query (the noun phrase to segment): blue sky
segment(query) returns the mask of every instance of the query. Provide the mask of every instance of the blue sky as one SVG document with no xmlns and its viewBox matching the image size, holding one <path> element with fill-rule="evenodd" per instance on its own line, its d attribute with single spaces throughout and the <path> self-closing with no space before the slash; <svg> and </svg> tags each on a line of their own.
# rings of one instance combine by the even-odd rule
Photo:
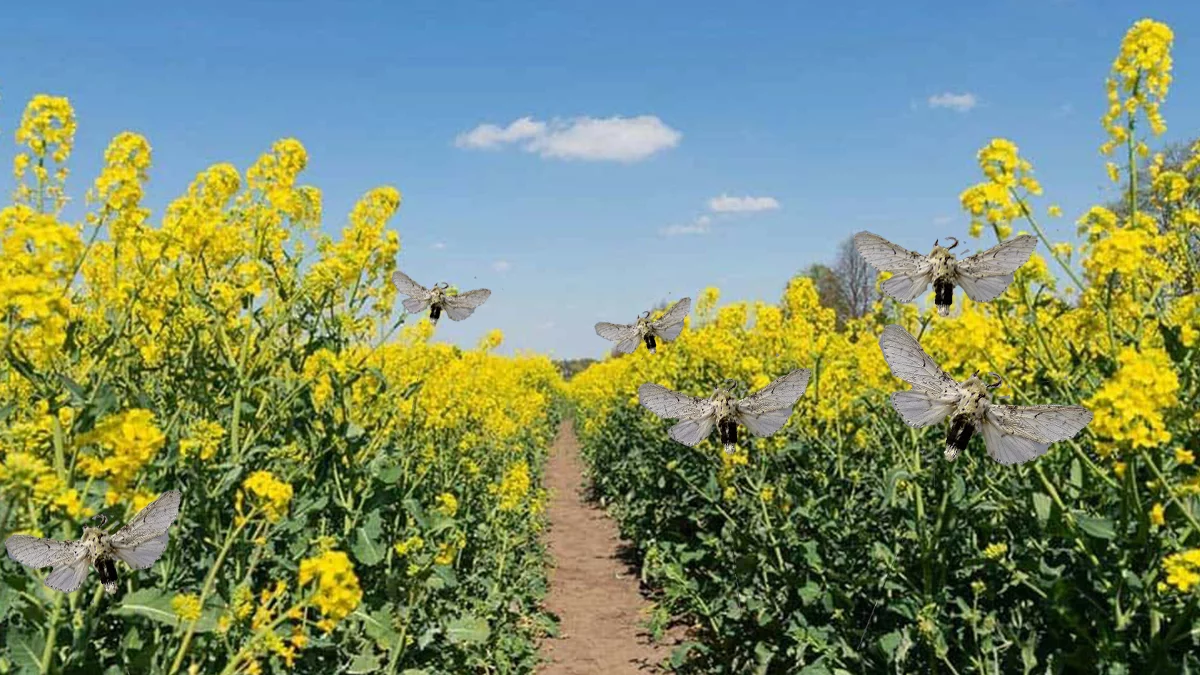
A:
<svg viewBox="0 0 1200 675">
<path fill-rule="evenodd" d="M 6 3 L 0 10 L 0 129 L 6 141 L 0 160 L 11 159 L 13 131 L 25 102 L 36 92 L 69 96 L 80 118 L 70 191 L 80 200 L 111 136 L 128 129 L 148 136 L 155 154 L 148 200 L 156 215 L 206 165 L 228 161 L 244 169 L 278 137 L 301 139 L 311 155 L 303 180 L 324 190 L 327 232 L 339 232 L 356 197 L 378 184 L 395 185 L 405 200 L 391 226 L 401 235 L 400 268 L 427 285 L 440 281 L 493 289 L 491 300 L 465 323 L 441 322 L 436 339 L 470 345 L 492 327 L 506 332 L 504 351 L 535 350 L 559 357 L 600 356 L 610 347 L 591 328 L 599 320 L 627 322 L 655 303 L 719 286 L 724 299 L 776 299 L 789 276 L 810 263 L 830 258 L 841 240 L 864 228 L 924 252 L 936 237 L 966 233 L 957 194 L 979 178 L 974 152 L 995 135 L 1016 141 L 1047 189 L 1041 206 L 1060 203 L 1067 217 L 1052 222 L 1050 234 L 1068 235 L 1078 214 L 1111 192 L 1098 151 L 1106 74 L 1125 30 L 1141 17 L 1165 21 L 1175 29 L 1175 82 L 1164 109 L 1170 141 L 1190 138 L 1200 107 L 1200 7 L 1190 2 L 1086 0 L 1006 0 L 992 3 L 608 2 L 206 2 L 202 13 L 161 3 Z M 780 208 L 712 215 L 709 201 L 720 196 L 773 198 Z M 475 147 L 457 138 L 486 123 L 502 129 L 524 117 L 529 134 L 507 143 L 477 132 Z M 929 98 L 946 94 L 960 104 L 961 109 L 931 106 Z M 625 134 L 619 147 L 608 142 L 610 131 Z M 700 224 L 701 233 L 667 235 Z M 0 189 L 12 190 L 5 170 Z"/>
</svg>

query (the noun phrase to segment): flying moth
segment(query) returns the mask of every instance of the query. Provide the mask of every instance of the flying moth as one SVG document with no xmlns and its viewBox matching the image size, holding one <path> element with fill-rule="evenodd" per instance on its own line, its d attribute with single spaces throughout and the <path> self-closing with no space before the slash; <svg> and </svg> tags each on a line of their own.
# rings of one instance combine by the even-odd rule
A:
<svg viewBox="0 0 1200 675">
<path fill-rule="evenodd" d="M 683 329 L 684 321 L 690 310 L 690 298 L 683 298 L 670 307 L 659 320 L 651 321 L 652 311 L 643 312 L 634 323 L 630 325 L 601 322 L 594 325 L 597 335 L 611 341 L 618 343 L 615 349 L 620 353 L 632 353 L 640 342 L 644 342 L 649 352 L 655 355 L 657 346 L 655 338 L 660 338 L 667 343 L 676 339 Z"/>
<path fill-rule="evenodd" d="M 101 528 L 85 527 L 82 539 L 75 541 L 62 541 L 17 534 L 7 538 L 5 544 L 9 557 L 19 563 L 34 568 L 53 567 L 43 582 L 50 588 L 67 593 L 77 590 L 87 575 L 89 565 L 95 568 L 106 592 L 115 594 L 117 587 L 117 572 L 114 560 L 121 560 L 134 570 L 149 568 L 161 556 L 167 545 L 169 528 L 177 517 L 181 500 L 181 491 L 173 490 L 165 492 L 141 510 L 119 532 L 109 535 L 102 528 L 107 522 L 107 516 L 99 515 L 93 519 L 102 519 Z"/>
<path fill-rule="evenodd" d="M 468 317 L 490 297 L 491 291 L 487 289 L 478 289 L 453 295 L 446 292 L 450 285 L 445 282 L 436 283 L 432 289 L 425 288 L 400 271 L 393 274 L 393 281 L 399 292 L 408 297 L 401 303 L 408 312 L 415 314 L 429 308 L 431 324 L 436 325 L 443 311 L 453 321 L 462 321 Z"/>
<path fill-rule="evenodd" d="M 955 286 L 961 287 L 968 297 L 977 302 L 988 302 L 1003 293 L 1014 280 L 1014 273 L 1029 259 L 1038 241 L 1031 235 L 1021 235 L 958 261 L 952 251 L 959 243 L 957 239 L 948 237 L 953 243 L 947 247 L 940 246 L 940 239 L 936 240 L 932 252 L 926 256 L 907 250 L 865 230 L 855 235 L 854 239 L 857 250 L 867 262 L 881 272 L 889 272 L 893 275 L 881 284 L 882 292 L 901 302 L 911 302 L 933 284 L 936 308 L 941 316 L 948 316 Z"/>
<path fill-rule="evenodd" d="M 709 436 L 715 426 L 725 452 L 731 454 L 735 451 L 737 440 L 737 427 L 740 422 L 755 436 L 766 437 L 777 433 L 791 416 L 792 407 L 805 392 L 811 372 L 806 369 L 796 369 L 744 398 L 736 399 L 736 389 L 742 385 L 738 380 L 727 379 L 707 398 L 697 398 L 678 393 L 656 384 L 648 383 L 641 385 L 638 390 L 640 404 L 663 419 L 677 419 L 682 420 L 668 430 L 668 435 L 675 441 L 693 447 Z"/>
<path fill-rule="evenodd" d="M 950 421 L 946 439 L 945 458 L 951 462 L 963 451 L 974 434 L 980 431 L 990 457 L 999 463 L 1007 465 L 1022 463 L 1043 455 L 1050 444 L 1072 438 L 1092 420 L 1093 414 L 1082 406 L 1060 405 L 1015 406 L 992 403 L 989 392 L 1003 383 L 998 373 L 988 373 L 992 382 L 984 382 L 977 371 L 961 384 L 949 376 L 925 353 L 915 338 L 899 325 L 886 326 L 878 341 L 893 375 L 913 385 L 911 390 L 895 392 L 890 396 L 893 406 L 907 425 L 918 428 L 938 423 L 949 417 Z"/>
</svg>

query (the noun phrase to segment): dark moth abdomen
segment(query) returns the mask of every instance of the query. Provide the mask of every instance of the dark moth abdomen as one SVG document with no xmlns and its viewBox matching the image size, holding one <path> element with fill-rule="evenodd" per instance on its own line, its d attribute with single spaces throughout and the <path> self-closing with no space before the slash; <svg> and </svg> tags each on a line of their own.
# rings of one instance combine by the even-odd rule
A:
<svg viewBox="0 0 1200 675">
<path fill-rule="evenodd" d="M 935 295 L 935 305 L 947 307 L 952 304 L 952 299 L 954 284 L 948 280 L 942 279 L 935 279 L 933 283 Z"/>
<path fill-rule="evenodd" d="M 432 304 L 430 312 L 430 318 L 432 323 L 436 323 L 440 316 L 442 308 L 441 308 L 440 304 Z"/>
<path fill-rule="evenodd" d="M 650 334 L 646 334 L 644 338 L 646 346 L 651 353 L 654 353 L 656 350 L 656 343 L 654 335 Z"/>
<path fill-rule="evenodd" d="M 116 588 L 117 578 L 117 574 L 114 561 L 109 557 L 101 557 L 96 559 L 94 565 L 99 575 L 100 580 L 105 587 L 110 592 L 114 592 Z"/>
<path fill-rule="evenodd" d="M 947 437 L 946 458 L 952 461 L 960 452 L 966 448 L 975 431 L 975 426 L 969 415 L 959 415 L 952 418 Z"/>
<path fill-rule="evenodd" d="M 735 419 L 730 418 L 718 421 L 718 429 L 720 440 L 726 451 L 732 453 L 737 441 L 737 423 Z"/>
</svg>

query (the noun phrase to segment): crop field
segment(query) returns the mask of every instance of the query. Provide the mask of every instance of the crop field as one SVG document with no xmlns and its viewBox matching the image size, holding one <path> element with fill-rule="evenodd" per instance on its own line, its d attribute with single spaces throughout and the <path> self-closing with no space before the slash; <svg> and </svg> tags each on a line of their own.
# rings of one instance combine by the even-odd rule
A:
<svg viewBox="0 0 1200 675">
<path fill-rule="evenodd" d="M 1169 158 L 1151 147 L 1166 128 L 1166 96 L 1171 82 L 1172 29 L 1147 19 L 1128 29 L 1109 76 L 1097 171 L 1122 188 L 1120 200 L 1076 214 L 1077 236 L 1053 241 L 1045 224 L 1065 217 L 1014 140 L 995 138 L 978 151 L 978 180 L 959 195 L 978 250 L 1027 232 L 1039 238 L 1037 250 L 995 302 L 975 303 L 957 293 L 952 315 L 879 297 L 862 317 L 840 318 L 809 275 L 789 279 L 779 302 L 724 302 L 714 286 L 702 291 L 678 340 L 582 366 L 535 354 L 497 355 L 505 335 L 494 329 L 472 350 L 437 341 L 430 319 L 399 310 L 393 276 L 403 261 L 401 193 L 387 185 L 364 191 L 336 238 L 323 233 L 322 191 L 304 180 L 309 155 L 298 139 L 279 139 L 250 166 L 212 165 L 154 218 L 145 203 L 153 153 L 149 139 L 127 131 L 110 140 L 101 170 L 79 189 L 69 170 L 78 127 L 67 98 L 38 94 L 19 113 L 0 100 L 0 124 L 15 135 L 15 191 L 0 210 L 0 534 L 76 540 L 97 515 L 124 522 L 168 489 L 183 493 L 165 554 L 146 570 L 119 566 L 118 591 L 108 595 L 92 573 L 78 592 L 61 593 L 6 556 L 0 568 L 0 675 L 347 673 L 414 675 L 535 672 L 559 621 L 544 605 L 553 570 L 547 547 L 546 458 L 561 421 L 573 416 L 591 490 L 629 540 L 651 604 L 646 624 L 655 636 L 684 632 L 664 665 L 678 673 L 846 675 L 853 673 L 1200 673 L 1200 142 Z M 1080 404 L 1095 414 L 1085 431 L 1032 462 L 1002 467 L 975 440 L 954 462 L 944 460 L 945 427 L 908 428 L 888 400 L 907 385 L 891 375 L 877 338 L 893 322 L 906 328 L 954 379 L 994 370 L 1012 404 Z M 667 438 L 668 424 L 639 406 L 637 387 L 652 382 L 692 396 L 707 396 L 726 377 L 758 389 L 795 368 L 812 369 L 812 379 L 783 430 L 724 453 L 715 436 L 690 449 Z M 86 206 L 78 223 L 62 216 L 72 197 Z"/>
<path fill-rule="evenodd" d="M 1113 178 L 1130 182 L 1123 209 L 1095 206 L 1078 219 L 1080 242 L 1047 240 L 1042 217 L 1059 217 L 1015 143 L 996 138 L 978 152 L 981 181 L 960 194 L 980 250 L 1023 231 L 1038 235 L 1042 244 L 1007 292 L 991 304 L 969 302 L 949 319 L 888 300 L 841 327 L 809 278 L 793 278 L 778 304 L 719 303 L 718 289 L 707 288 L 680 339 L 653 357 L 644 350 L 590 367 L 568 383 L 593 480 L 644 560 L 643 575 L 659 592 L 657 624 L 686 616 L 695 636 L 673 658 L 685 672 L 751 673 L 850 673 L 1195 672 L 1200 666 L 1200 474 L 1197 470 L 1200 374 L 1200 303 L 1196 294 L 1200 227 L 1200 144 L 1170 170 L 1142 144 L 1143 124 L 1156 134 L 1165 126 L 1158 106 L 1169 82 L 1169 28 L 1149 21 L 1132 28 L 1113 67 L 1104 148 Z M 1014 404 L 1080 403 L 1096 415 L 1084 433 L 1028 464 L 1001 467 L 974 445 L 953 464 L 943 460 L 944 428 L 910 429 L 889 405 L 888 396 L 908 386 L 890 374 L 876 337 L 888 323 L 900 323 L 958 381 L 977 370 L 999 372 Z M 637 386 L 649 381 L 692 396 L 707 396 L 724 377 L 749 381 L 752 391 L 796 367 L 812 369 L 812 381 L 783 432 L 726 456 L 712 437 L 693 450 L 668 439 L 665 423 L 638 406 Z"/>
</svg>

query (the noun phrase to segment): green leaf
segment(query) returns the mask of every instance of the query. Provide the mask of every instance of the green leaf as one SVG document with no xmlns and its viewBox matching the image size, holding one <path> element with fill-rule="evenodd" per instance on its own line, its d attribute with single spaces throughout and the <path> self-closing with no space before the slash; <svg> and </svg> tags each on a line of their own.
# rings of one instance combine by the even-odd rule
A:
<svg viewBox="0 0 1200 675">
<path fill-rule="evenodd" d="M 372 511 L 366 518 L 362 526 L 358 528 L 356 541 L 351 547 L 352 552 L 357 560 L 365 565 L 370 566 L 378 564 L 384 557 L 386 552 L 381 542 L 381 534 L 382 530 L 381 521 L 378 511 Z"/>
<path fill-rule="evenodd" d="M 120 606 L 113 610 L 113 614 L 120 616 L 142 616 L 157 622 L 173 626 L 179 626 L 179 621 L 170 604 L 175 594 L 167 595 L 156 589 L 142 589 L 125 596 Z"/>
<path fill-rule="evenodd" d="M 10 630 L 6 643 L 6 649 L 9 657 L 19 673 L 37 674 L 41 672 L 40 659 L 44 647 L 44 643 L 40 634 L 29 634 L 16 630 Z"/>
<path fill-rule="evenodd" d="M 356 610 L 353 614 L 363 621 L 364 632 L 383 649 L 389 651 L 395 647 L 398 641 L 398 635 L 393 626 L 390 605 L 365 613 Z"/>
<path fill-rule="evenodd" d="M 1049 518 L 1052 501 L 1050 497 L 1043 493 L 1038 492 L 1032 494 L 1032 499 L 1037 518 L 1042 527 L 1044 528 Z"/>
<path fill-rule="evenodd" d="M 1108 519 L 1077 514 L 1076 519 L 1081 529 L 1086 533 L 1091 536 L 1102 539 L 1110 540 L 1116 538 L 1116 532 L 1112 522 Z"/>
<path fill-rule="evenodd" d="M 406 669 L 400 673 L 402 675 L 430 675 L 428 670 L 423 669 Z"/>
<path fill-rule="evenodd" d="M 476 644 L 486 641 L 490 634 L 490 630 L 487 621 L 476 617 L 464 616 L 449 622 L 446 627 L 446 636 L 452 644 Z"/>
<path fill-rule="evenodd" d="M 380 657 L 376 654 L 372 652 L 370 653 L 365 653 L 355 656 L 346 672 L 350 674 L 361 674 L 375 672 L 380 666 Z"/>
</svg>

